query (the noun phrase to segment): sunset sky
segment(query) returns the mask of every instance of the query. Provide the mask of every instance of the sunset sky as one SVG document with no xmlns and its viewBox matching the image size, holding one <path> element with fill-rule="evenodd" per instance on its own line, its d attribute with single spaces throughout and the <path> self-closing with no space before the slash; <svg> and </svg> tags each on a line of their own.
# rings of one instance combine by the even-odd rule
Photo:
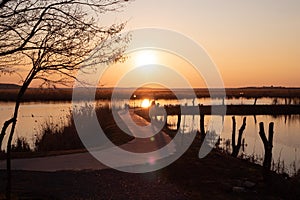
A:
<svg viewBox="0 0 300 200">
<path fill-rule="evenodd" d="M 263 86 L 283 86 L 300 87 L 300 81 L 300 0 L 253 0 L 249 1 L 233 0 L 190 0 L 186 1 L 178 0 L 136 0 L 123 9 L 123 12 L 111 13 L 101 17 L 104 24 L 116 23 L 128 20 L 126 30 L 133 30 L 138 28 L 149 27 L 166 28 L 181 33 L 194 40 L 205 49 L 213 61 L 217 66 L 221 74 L 226 87 Z M 183 72 L 191 79 L 192 85 L 196 87 L 204 87 L 202 80 L 198 81 L 196 76 L 191 72 Z M 111 70 L 112 73 L 108 73 L 107 77 L 104 77 L 102 82 L 108 86 L 112 86 L 118 78 L 113 78 L 112 74 L 115 74 L 116 70 Z M 9 80 L 1 76 L 0 82 L 12 82 L 12 76 Z M 167 58 L 162 55 L 154 56 L 160 61 Z M 119 66 L 116 71 L 122 71 L 121 66 Z"/>
<path fill-rule="evenodd" d="M 160 27 L 174 30 L 186 35 L 194 40 L 204 47 L 219 69 L 223 78 L 226 87 L 274 85 L 291 86 L 300 86 L 300 0 L 253 0 L 249 1 L 231 0 L 191 0 L 187 1 L 175 0 L 153 0 L 149 1 L 145 0 L 137 0 L 126 8 L 124 13 L 116 13 L 114 19 L 130 19 L 126 29 L 132 29 L 144 27 Z"/>
</svg>

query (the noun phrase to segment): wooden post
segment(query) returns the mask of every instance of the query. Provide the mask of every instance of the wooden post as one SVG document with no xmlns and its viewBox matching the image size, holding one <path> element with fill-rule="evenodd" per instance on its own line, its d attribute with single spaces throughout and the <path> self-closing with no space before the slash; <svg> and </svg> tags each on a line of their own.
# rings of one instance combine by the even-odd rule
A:
<svg viewBox="0 0 300 200">
<path fill-rule="evenodd" d="M 236 148 L 236 138 L 235 140 L 236 132 L 236 121 L 234 115 L 232 118 L 232 155 L 233 153 Z"/>
<path fill-rule="evenodd" d="M 232 148 L 233 146 L 232 155 L 233 157 L 237 157 L 242 143 L 242 136 L 244 131 L 246 127 L 246 117 L 243 118 L 243 123 L 240 129 L 239 128 L 239 132 L 237 144 L 235 144 L 235 134 L 236 134 L 235 130 L 236 126 L 235 117 L 232 117 L 233 123 L 232 140 Z"/>
<path fill-rule="evenodd" d="M 242 143 L 242 150 L 244 153 L 245 149 L 245 144 L 246 146 L 245 142 L 245 138 L 243 138 Z"/>
<path fill-rule="evenodd" d="M 177 125 L 177 131 L 181 130 L 180 129 L 181 121 L 181 113 L 176 116 L 178 116 Z"/>
<path fill-rule="evenodd" d="M 265 152 L 264 160 L 263 163 L 263 167 L 264 171 L 263 172 L 265 179 L 269 177 L 269 172 L 271 168 L 272 154 L 273 142 L 274 128 L 274 124 L 272 121 L 269 125 L 269 132 L 268 139 L 267 139 L 264 128 L 264 124 L 262 121 L 259 125 L 260 129 L 259 134 L 262 140 L 264 146 Z"/>
<path fill-rule="evenodd" d="M 287 97 L 285 97 L 285 105 L 287 105 L 288 104 Z"/>
<path fill-rule="evenodd" d="M 288 100 L 288 105 L 291 105 L 292 104 L 292 100 L 291 96 Z"/>
<path fill-rule="evenodd" d="M 201 136 L 203 136 L 204 138 L 205 134 L 205 128 L 204 124 L 205 116 L 204 114 L 200 114 L 200 130 Z"/>
<path fill-rule="evenodd" d="M 254 101 L 254 105 L 256 105 L 258 98 L 256 97 Z"/>
<path fill-rule="evenodd" d="M 284 121 L 285 124 L 287 124 L 287 117 L 288 119 L 287 115 L 284 115 L 285 120 Z"/>
<path fill-rule="evenodd" d="M 255 124 L 257 124 L 257 120 L 256 115 L 253 115 L 254 120 Z"/>
<path fill-rule="evenodd" d="M 166 110 L 164 113 L 164 118 L 165 122 L 164 123 L 164 127 L 167 127 L 167 115 L 168 117 Z"/>
</svg>

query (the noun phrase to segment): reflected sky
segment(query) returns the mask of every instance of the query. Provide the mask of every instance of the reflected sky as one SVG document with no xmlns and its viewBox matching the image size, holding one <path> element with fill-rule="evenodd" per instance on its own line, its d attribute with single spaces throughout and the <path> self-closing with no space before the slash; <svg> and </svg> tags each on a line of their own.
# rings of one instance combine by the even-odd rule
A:
<svg viewBox="0 0 300 200">
<path fill-rule="evenodd" d="M 243 135 L 246 144 L 245 149 L 245 153 L 249 155 L 254 155 L 263 156 L 263 145 L 258 133 L 259 131 L 259 123 L 264 121 L 266 132 L 269 122 L 275 122 L 274 133 L 274 145 L 273 154 L 275 162 L 279 159 L 284 160 L 286 165 L 287 169 L 292 170 L 291 165 L 295 162 L 298 169 L 300 168 L 300 115 L 282 116 L 269 116 L 261 115 L 259 116 L 247 116 L 247 123 L 245 131 Z M 54 124 L 61 128 L 68 123 L 71 105 L 70 102 L 35 102 L 22 104 L 20 108 L 19 117 L 14 138 L 21 137 L 25 137 L 32 147 L 35 139 L 41 132 L 41 128 L 46 122 Z M 200 129 L 200 116 L 182 116 L 181 132 L 186 133 L 192 131 L 196 131 Z M 11 116 L 14 104 L 10 103 L 0 102 L 0 125 Z M 227 140 L 231 139 L 232 125 L 232 116 L 224 116 L 224 127 L 221 136 L 223 143 Z M 193 100 L 191 99 L 184 99 L 180 101 L 176 100 L 164 100 L 156 99 L 156 103 L 160 103 L 160 106 L 172 104 L 193 105 Z M 253 103 L 255 99 L 229 99 L 225 101 L 229 104 L 240 104 L 242 100 L 245 103 Z M 143 105 L 144 99 L 137 99 L 129 101 L 131 107 L 135 106 L 139 107 Z M 212 101 L 208 98 L 201 98 L 194 102 L 195 104 L 201 103 L 208 106 Z M 173 128 L 176 128 L 177 116 L 168 116 L 168 124 L 173 125 Z M 257 101 L 257 104 L 270 104 L 273 100 L 269 98 L 262 98 Z M 116 104 L 109 106 L 114 106 L 123 110 L 126 101 L 119 100 Z M 205 129 L 211 131 L 215 128 L 212 126 L 208 127 L 210 116 L 205 116 Z M 239 129 L 242 124 L 243 116 L 236 116 L 237 130 Z M 96 105 L 106 105 L 110 103 L 107 101 L 99 101 Z M 82 106 L 86 103 L 78 102 L 78 106 Z M 222 100 L 217 100 L 217 102 L 222 103 Z M 6 137 L 4 142 L 6 143 L 8 137 Z"/>
</svg>

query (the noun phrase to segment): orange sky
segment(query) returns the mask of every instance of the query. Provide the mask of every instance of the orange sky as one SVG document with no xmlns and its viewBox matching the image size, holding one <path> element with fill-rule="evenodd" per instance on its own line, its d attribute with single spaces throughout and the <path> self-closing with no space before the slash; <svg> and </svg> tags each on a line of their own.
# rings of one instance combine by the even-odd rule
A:
<svg viewBox="0 0 300 200">
<path fill-rule="evenodd" d="M 295 87 L 300 85 L 300 11 L 300 1 L 296 0 L 253 0 L 249 1 L 231 0 L 191 0 L 186 2 L 178 0 L 153 0 L 149 1 L 145 0 L 138 0 L 126 8 L 125 12 L 117 13 L 112 16 L 108 16 L 109 19 L 115 19 L 116 23 L 120 19 L 129 19 L 127 30 L 144 27 L 157 27 L 170 29 L 181 33 L 191 38 L 204 47 L 219 69 L 226 87 L 259 86 L 268 86 L 272 85 L 289 86 Z"/>
<path fill-rule="evenodd" d="M 268 86 L 272 85 L 276 86 L 299 87 L 300 83 L 299 75 L 300 69 L 300 0 L 253 0 L 249 1 L 231 0 L 191 0 L 187 1 L 177 0 L 137 0 L 123 9 L 125 11 L 109 14 L 101 17 L 103 24 L 109 24 L 128 20 L 126 30 L 132 30 L 143 27 L 156 27 L 169 29 L 183 34 L 191 38 L 204 47 L 207 52 L 217 66 L 221 74 L 226 88 L 227 87 L 260 86 Z M 185 71 L 185 66 L 188 64 L 171 57 L 162 53 L 158 58 L 158 62 L 163 64 L 164 62 L 180 71 L 188 78 L 194 87 L 198 87 L 205 86 L 201 78 L 191 71 Z M 124 64 L 116 68 L 112 67 L 101 81 L 107 86 L 112 86 L 117 80 L 120 75 L 131 67 Z M 16 77 L 12 76 L 0 76 L 0 82 L 16 82 Z"/>
</svg>

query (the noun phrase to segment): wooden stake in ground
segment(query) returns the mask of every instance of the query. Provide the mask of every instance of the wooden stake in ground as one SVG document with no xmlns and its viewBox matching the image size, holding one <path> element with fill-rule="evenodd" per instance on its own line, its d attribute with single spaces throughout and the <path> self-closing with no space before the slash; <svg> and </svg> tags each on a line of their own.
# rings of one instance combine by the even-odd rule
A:
<svg viewBox="0 0 300 200">
<path fill-rule="evenodd" d="M 181 123 L 181 114 L 180 112 L 177 116 L 178 120 L 177 118 L 177 131 L 181 130 L 180 129 Z"/>
<path fill-rule="evenodd" d="M 265 178 L 267 178 L 269 174 L 269 172 L 271 168 L 272 155 L 273 141 L 274 128 L 274 124 L 273 122 L 269 123 L 269 135 L 267 140 L 267 138 L 264 129 L 264 123 L 262 122 L 261 121 L 259 125 L 260 129 L 259 134 L 262 140 L 264 146 L 265 152 L 265 154 L 263 164 L 264 171 L 263 172 Z"/>
<path fill-rule="evenodd" d="M 236 134 L 236 121 L 234 115 L 232 118 L 233 123 L 232 138 L 232 155 L 233 157 L 237 157 L 242 143 L 242 136 L 244 131 L 246 127 L 246 117 L 243 118 L 243 123 L 240 129 L 239 128 L 239 132 L 237 144 L 236 144 L 235 140 Z"/>
<path fill-rule="evenodd" d="M 205 128 L 204 124 L 205 116 L 206 115 L 202 114 L 200 116 L 200 130 L 201 136 L 203 136 L 204 138 L 205 134 Z"/>
</svg>

